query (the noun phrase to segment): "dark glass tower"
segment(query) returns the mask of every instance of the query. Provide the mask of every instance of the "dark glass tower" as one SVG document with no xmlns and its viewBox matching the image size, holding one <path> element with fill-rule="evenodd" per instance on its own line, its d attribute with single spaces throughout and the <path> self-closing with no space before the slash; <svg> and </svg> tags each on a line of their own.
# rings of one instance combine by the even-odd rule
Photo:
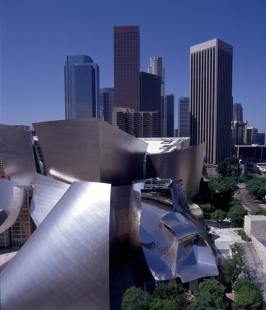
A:
<svg viewBox="0 0 266 310">
<path fill-rule="evenodd" d="M 201 143 L 207 141 L 207 146 L 206 159 L 208 163 L 214 164 L 218 163 L 225 158 L 230 156 L 231 144 L 232 97 L 232 75 L 233 47 L 219 39 L 215 39 L 190 47 L 190 109 L 191 117 L 190 121 L 191 145 L 197 145 Z"/>
<path fill-rule="evenodd" d="M 65 93 L 65 118 L 68 119 L 87 118 L 100 117 L 99 92 L 99 68 L 97 64 L 92 61 L 91 57 L 84 55 L 77 55 L 73 56 L 67 56 L 64 69 Z"/>
<path fill-rule="evenodd" d="M 113 106 L 114 92 L 114 88 L 101 88 L 100 91 L 100 106 L 103 111 L 103 120 L 111 124 L 112 124 L 112 116 Z"/>
<path fill-rule="evenodd" d="M 174 95 L 172 94 L 170 95 L 166 95 L 165 98 L 165 110 L 166 128 L 166 137 L 174 137 Z"/>
<path fill-rule="evenodd" d="M 179 109 L 178 118 L 178 136 L 181 137 L 190 137 L 190 122 L 189 103 L 189 97 L 180 97 L 178 101 L 178 111 Z"/>
<path fill-rule="evenodd" d="M 243 122 L 243 109 L 241 104 L 240 103 L 237 103 L 233 104 L 233 121 L 236 121 Z"/>
<path fill-rule="evenodd" d="M 133 109 L 139 111 L 140 107 L 139 102 L 139 82 L 140 60 L 140 39 L 139 26 L 115 26 L 114 29 L 114 106 Z"/>
</svg>

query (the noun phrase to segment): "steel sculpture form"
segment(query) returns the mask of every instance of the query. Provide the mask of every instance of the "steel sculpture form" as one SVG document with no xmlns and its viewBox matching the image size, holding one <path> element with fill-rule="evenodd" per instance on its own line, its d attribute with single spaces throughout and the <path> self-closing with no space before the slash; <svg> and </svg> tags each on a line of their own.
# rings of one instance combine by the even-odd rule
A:
<svg viewBox="0 0 266 310">
<path fill-rule="evenodd" d="M 77 180 L 84 181 L 109 183 L 115 186 L 130 185 L 131 181 L 141 179 L 143 174 L 143 163 L 147 146 L 145 142 L 139 140 L 132 136 L 105 122 L 95 118 L 89 119 L 81 119 L 35 123 L 33 124 L 41 146 L 45 162 L 46 172 L 47 176 L 57 179 L 64 182 L 71 183 Z"/>
<path fill-rule="evenodd" d="M 198 193 L 202 170 L 203 163 L 206 151 L 206 143 L 202 143 L 202 144 L 184 149 L 176 151 L 166 153 L 154 154 L 147 154 L 146 161 L 146 177 L 148 178 L 159 177 L 163 179 L 167 178 L 171 178 L 172 180 L 181 179 L 183 180 L 184 185 L 188 199 L 192 198 L 194 196 Z"/>
<path fill-rule="evenodd" d="M 7 216 L 7 217 L 3 224 L 0 227 L 0 234 L 7 230 L 8 229 L 15 223 L 18 217 L 24 201 L 25 197 L 25 191 L 27 190 L 28 186 L 24 184 L 20 184 L 19 182 L 14 182 L 10 181 L 0 180 L 0 198 L 1 196 L 0 205 L 0 209 L 4 209 Z"/>
<path fill-rule="evenodd" d="M 35 159 L 34 158 L 33 147 L 31 138 L 30 133 L 23 129 L 13 126 L 0 124 L 0 154 L 1 154 L 4 167 L 5 174 L 7 178 L 12 181 L 18 181 L 29 184 L 33 182 L 36 171 Z"/>
<path fill-rule="evenodd" d="M 185 192 L 181 181 L 172 184 L 173 188 L 178 187 L 179 191 L 172 191 L 173 206 L 168 205 L 158 199 L 160 191 L 153 189 L 144 191 L 152 193 L 157 197 L 147 199 L 147 195 L 142 195 L 145 183 L 133 184 L 131 207 L 130 213 L 131 225 L 131 247 L 136 256 L 133 262 L 136 271 L 142 274 L 144 281 L 151 283 L 151 278 L 154 281 L 160 281 L 173 279 L 179 277 L 185 283 L 199 278 L 218 275 L 218 271 L 213 254 L 207 245 L 205 240 L 190 218 L 193 217 L 192 213 L 188 216 L 189 211 L 181 212 L 183 207 L 182 199 L 182 195 L 174 198 L 175 194 Z"/>
<path fill-rule="evenodd" d="M 20 250 L 16 256 L 10 261 L 1 274 L 1 310 L 41 310 L 45 309 L 54 310 L 62 309 L 69 310 L 91 309 L 89 310 L 109 309 L 109 229 L 110 207 L 110 192 L 111 186 L 107 184 L 80 182 L 74 182 L 24 246 Z"/>
<path fill-rule="evenodd" d="M 31 201 L 30 210 L 30 214 L 37 228 L 61 198 L 69 187 L 70 185 L 48 177 L 36 173 L 34 181 L 34 188 L 33 197 Z"/>
</svg>

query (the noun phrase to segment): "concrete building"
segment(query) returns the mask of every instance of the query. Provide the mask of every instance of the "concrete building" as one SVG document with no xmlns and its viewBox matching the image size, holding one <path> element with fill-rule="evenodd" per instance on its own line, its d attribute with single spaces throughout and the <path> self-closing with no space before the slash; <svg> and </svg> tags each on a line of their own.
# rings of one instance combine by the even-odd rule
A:
<svg viewBox="0 0 266 310">
<path fill-rule="evenodd" d="M 174 95 L 172 94 L 165 96 L 165 126 L 166 130 L 165 131 L 165 136 L 168 137 L 174 137 L 174 132 L 175 114 L 175 102 Z"/>
<path fill-rule="evenodd" d="M 139 26 L 115 26 L 113 30 L 114 32 L 114 106 L 117 107 L 129 108 L 138 111 L 140 110 L 139 101 L 139 82 L 140 60 L 140 37 Z"/>
<path fill-rule="evenodd" d="M 239 122 L 243 122 L 243 109 L 241 103 L 234 103 L 233 106 L 233 119 L 231 120 Z"/>
<path fill-rule="evenodd" d="M 231 124 L 232 141 L 232 145 L 246 145 L 247 143 L 247 131 L 248 125 L 247 121 L 241 122 L 243 121 L 232 121 Z"/>
<path fill-rule="evenodd" d="M 99 79 L 99 67 L 89 56 L 83 55 L 76 55 L 72 56 L 67 56 L 64 69 L 65 93 L 65 119 L 71 119 L 100 117 L 100 106 Z"/>
<path fill-rule="evenodd" d="M 107 122 L 111 124 L 112 124 L 112 113 L 113 109 L 114 93 L 114 88 L 100 88 L 100 107 L 102 110 L 102 119 Z"/>
<path fill-rule="evenodd" d="M 180 97 L 178 101 L 178 121 L 179 137 L 190 137 L 190 121 L 189 102 L 189 97 Z"/>
<path fill-rule="evenodd" d="M 164 106 L 165 86 L 165 69 L 162 65 L 162 57 L 158 56 L 154 56 L 150 57 L 150 65 L 148 68 L 148 73 L 160 76 L 161 80 L 161 109 L 160 113 L 161 121 L 160 119 L 161 127 L 161 136 L 164 136 Z"/>
<path fill-rule="evenodd" d="M 233 47 L 219 39 L 215 39 L 190 47 L 190 115 L 191 141 L 192 145 L 197 145 L 203 142 L 207 141 L 207 152 L 206 157 L 208 163 L 216 164 L 225 158 L 230 156 L 231 148 L 231 131 L 232 109 L 232 73 Z"/>
</svg>

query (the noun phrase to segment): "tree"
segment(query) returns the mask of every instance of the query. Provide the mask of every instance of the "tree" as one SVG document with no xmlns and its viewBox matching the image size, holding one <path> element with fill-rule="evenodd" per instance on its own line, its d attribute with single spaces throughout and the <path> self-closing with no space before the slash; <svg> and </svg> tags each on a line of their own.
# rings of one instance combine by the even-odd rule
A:
<svg viewBox="0 0 266 310">
<path fill-rule="evenodd" d="M 212 178 L 211 178 L 208 184 L 210 189 L 214 192 L 218 192 L 222 194 L 227 194 L 231 195 L 237 188 L 238 180 L 238 178 L 230 177 L 214 177 Z"/>
<path fill-rule="evenodd" d="M 200 207 L 204 215 L 205 219 L 210 219 L 211 217 L 211 215 L 214 211 L 215 213 L 215 208 L 209 203 L 205 204 L 201 204 Z"/>
<path fill-rule="evenodd" d="M 254 197 L 261 200 L 265 197 L 266 193 L 266 179 L 262 178 L 261 179 L 257 178 L 251 180 L 246 183 L 246 188 L 249 194 Z"/>
<path fill-rule="evenodd" d="M 229 283 L 233 284 L 237 279 L 245 267 L 246 266 L 244 257 L 245 255 L 245 250 L 241 244 L 233 243 L 235 244 L 230 245 L 231 255 L 232 256 L 227 259 L 226 259 L 223 265 L 223 272 L 226 282 Z"/>
<path fill-rule="evenodd" d="M 243 207 L 242 205 L 235 205 L 237 206 L 230 207 L 228 214 L 227 212 L 227 217 L 231 219 L 231 221 L 239 222 L 243 221 L 244 217 L 247 213 L 247 212 Z"/>
<path fill-rule="evenodd" d="M 259 209 L 251 211 L 251 213 L 249 214 L 254 215 L 262 215 L 266 216 L 266 210 L 261 208 L 259 208 Z"/>
<path fill-rule="evenodd" d="M 212 214 L 211 212 L 210 218 L 217 221 L 223 221 L 226 217 L 226 212 L 225 212 L 221 210 L 218 210 L 214 211 Z"/>
<path fill-rule="evenodd" d="M 222 161 L 218 163 L 217 172 L 223 177 L 235 177 L 240 176 L 241 172 L 240 166 L 238 158 L 234 157 L 229 157 L 231 158 L 226 158 Z"/>
<path fill-rule="evenodd" d="M 233 289 L 235 293 L 235 301 L 233 304 L 233 309 L 245 309 L 249 310 L 262 306 L 263 302 L 263 295 L 261 291 L 255 282 L 247 280 L 238 280 L 233 287 Z"/>
<path fill-rule="evenodd" d="M 142 289 L 133 286 L 127 289 L 123 296 L 122 301 L 121 309 L 124 310 L 148 310 L 150 305 L 152 301 L 152 298 L 150 294 L 141 290 Z"/>
<path fill-rule="evenodd" d="M 160 300 L 166 299 L 172 302 L 176 305 L 176 309 L 187 309 L 188 304 L 188 300 L 187 291 L 181 284 L 170 285 L 172 284 L 167 285 L 160 283 L 155 289 L 153 293 L 153 298 L 162 299 Z"/>
<path fill-rule="evenodd" d="M 175 303 L 171 302 L 170 300 L 164 299 L 156 299 L 150 304 L 149 309 L 150 310 L 176 310 L 176 306 Z"/>
<path fill-rule="evenodd" d="M 190 310 L 221 310 L 225 309 L 224 298 L 225 286 L 220 283 L 219 282 L 214 280 L 205 279 L 199 284 L 198 291 L 194 293 L 195 297 L 195 301 L 187 308 Z"/>
</svg>

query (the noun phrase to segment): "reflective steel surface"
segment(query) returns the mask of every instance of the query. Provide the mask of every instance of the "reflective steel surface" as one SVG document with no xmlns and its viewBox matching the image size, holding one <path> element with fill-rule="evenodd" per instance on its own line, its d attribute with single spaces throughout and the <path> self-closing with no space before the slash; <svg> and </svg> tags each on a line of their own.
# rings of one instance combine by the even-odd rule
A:
<svg viewBox="0 0 266 310">
<path fill-rule="evenodd" d="M 61 198 L 69 187 L 70 185 L 48 177 L 39 174 L 35 174 L 34 184 L 34 188 L 33 197 L 30 206 L 30 213 L 33 220 L 37 228 L 52 209 Z"/>
<path fill-rule="evenodd" d="M 75 310 L 88 309 L 92 310 L 109 309 L 109 250 L 110 184 L 74 182 L 57 204 L 50 212 L 27 242 L 5 268 L 1 274 L 1 310 L 47 310 L 54 309 Z"/>
<path fill-rule="evenodd" d="M 149 281 L 148 269 L 154 280 L 158 281 L 167 280 L 179 277 L 185 283 L 199 278 L 217 275 L 218 271 L 214 257 L 204 238 L 201 234 L 202 230 L 197 228 L 203 225 L 194 218 L 188 207 L 184 187 L 181 180 L 173 181 L 171 194 L 173 205 L 166 203 L 165 196 L 168 190 L 162 191 L 155 189 L 143 190 L 143 182 L 133 185 L 131 200 L 130 218 L 131 248 L 133 252 L 133 265 L 136 271 L 140 273 L 144 281 Z M 140 270 L 140 264 L 144 270 L 146 265 L 146 271 Z"/>
<path fill-rule="evenodd" d="M 172 180 L 179 179 L 183 180 L 184 185 L 188 199 L 192 198 L 194 196 L 198 193 L 203 163 L 206 151 L 206 142 L 199 145 L 187 148 L 177 151 L 170 152 L 166 153 L 156 154 L 147 154 L 146 161 L 146 178 L 159 177 L 163 179 L 167 178 L 171 178 Z"/>
<path fill-rule="evenodd" d="M 147 148 L 147 144 L 105 122 L 95 118 L 82 119 L 58 121 L 39 123 L 33 124 L 41 146 L 45 162 L 46 172 L 47 176 L 57 179 L 64 182 L 71 183 L 77 180 L 109 183 L 115 186 L 126 185 L 130 185 L 132 180 L 141 179 L 143 172 L 143 164 L 145 153 Z"/>
<path fill-rule="evenodd" d="M 18 184 L 20 183 L 16 182 L 0 180 L 0 209 L 2 209 L 6 211 L 7 217 L 3 224 L 0 227 L 0 234 L 2 233 L 11 227 L 15 222 L 19 215 L 24 199 L 24 193 L 27 187 L 26 185 Z"/>
<path fill-rule="evenodd" d="M 32 143 L 30 133 L 23 129 L 13 126 L 0 124 L 0 152 L 2 159 L 6 176 L 9 180 L 16 181 L 20 181 L 25 183 L 29 183 L 33 182 L 34 176 L 36 169 L 34 156 Z"/>
</svg>

